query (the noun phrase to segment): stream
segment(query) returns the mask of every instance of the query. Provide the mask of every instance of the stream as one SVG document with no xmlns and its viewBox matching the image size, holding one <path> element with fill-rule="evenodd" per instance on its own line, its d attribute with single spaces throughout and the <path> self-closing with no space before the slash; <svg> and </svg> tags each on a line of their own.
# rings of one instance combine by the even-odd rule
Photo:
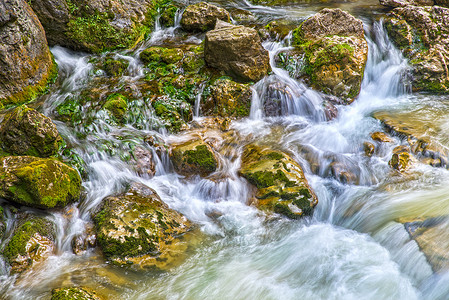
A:
<svg viewBox="0 0 449 300">
<path fill-rule="evenodd" d="M 134 103 L 139 112 L 122 127 L 112 123 L 100 112 L 82 112 L 94 120 L 87 126 L 79 125 L 71 127 L 60 121 L 54 121 L 65 140 L 86 163 L 86 177 L 83 181 L 85 194 L 82 200 L 59 212 L 50 212 L 46 216 L 57 224 L 57 253 L 19 277 L 7 275 L 4 265 L 0 264 L 0 299 L 48 299 L 52 288 L 74 285 L 90 287 L 110 299 L 419 299 L 449 299 L 449 272 L 435 273 L 423 253 L 399 220 L 403 218 L 440 217 L 441 225 L 449 228 L 449 190 L 449 170 L 416 162 L 406 176 L 394 171 L 388 164 L 394 147 L 407 142 L 396 136 L 392 143 L 384 143 L 371 158 L 366 156 L 362 148 L 372 132 L 384 131 L 382 124 L 371 115 L 378 111 L 398 112 L 428 125 L 434 138 L 447 148 L 449 140 L 445 134 L 449 128 L 449 106 L 441 96 L 411 93 L 407 80 L 408 62 L 389 40 L 375 12 L 367 13 L 367 9 L 373 2 L 312 3 L 308 1 L 296 5 L 277 7 L 256 6 L 244 1 L 229 1 L 225 6 L 250 10 L 262 23 L 269 19 L 288 18 L 303 20 L 323 7 L 340 7 L 363 19 L 369 50 L 360 96 L 349 106 L 338 106 L 338 117 L 328 122 L 321 104 L 323 95 L 289 76 L 288 72 L 275 66 L 274 56 L 290 47 L 289 35 L 282 41 L 266 41 L 263 45 L 270 53 L 272 73 L 255 84 L 250 117 L 231 122 L 230 127 L 239 137 L 232 148 L 214 129 L 204 134 L 222 143 L 220 168 L 210 176 L 218 179 L 194 177 L 187 180 L 174 172 L 167 154 L 157 157 L 155 176 L 138 175 L 127 163 L 122 150 L 132 144 L 156 151 L 142 140 L 152 134 L 167 143 L 187 140 L 191 131 L 173 135 L 164 130 L 155 130 L 155 120 L 151 106 L 143 101 Z M 105 262 L 99 249 L 93 248 L 80 255 L 73 254 L 71 242 L 75 236 L 82 235 L 92 222 L 91 215 L 105 197 L 122 192 L 129 182 L 141 182 L 156 190 L 164 202 L 184 215 L 199 227 L 194 246 L 188 248 L 182 262 L 173 264 L 166 270 L 150 270 L 143 272 L 113 266 Z M 253 141 L 259 141 L 292 154 L 302 167 L 309 183 L 320 201 L 311 217 L 295 220 L 279 217 L 269 217 L 247 202 L 251 194 L 249 182 L 237 175 L 243 146 Z M 95 72 L 89 55 L 54 46 L 52 52 L 59 67 L 59 78 L 56 87 L 35 106 L 52 119 L 58 105 L 67 97 L 81 92 Z M 184 38 L 177 35 L 178 18 L 174 28 L 156 27 L 155 32 L 135 52 L 118 52 L 114 54 L 130 62 L 127 73 L 117 85 L 131 84 L 144 76 L 142 63 L 138 59 L 138 53 L 150 45 L 177 43 Z M 265 117 L 262 104 L 273 84 L 281 85 L 286 93 L 277 95 L 282 104 L 282 117 Z M 336 161 L 357 177 L 357 184 L 341 182 L 331 175 L 331 164 Z M 198 96 L 193 122 L 203 121 L 198 105 L 201 100 Z M 196 35 L 180 42 L 199 44 L 204 36 Z"/>
</svg>

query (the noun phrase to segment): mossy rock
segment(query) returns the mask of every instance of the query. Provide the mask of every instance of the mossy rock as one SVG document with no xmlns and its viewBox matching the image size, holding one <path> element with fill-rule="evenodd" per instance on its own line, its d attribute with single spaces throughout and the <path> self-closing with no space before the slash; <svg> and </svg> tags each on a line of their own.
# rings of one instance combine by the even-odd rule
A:
<svg viewBox="0 0 449 300">
<path fill-rule="evenodd" d="M 215 27 L 217 20 L 221 20 L 226 22 L 230 22 L 230 17 L 229 12 L 222 8 L 205 2 L 202 2 L 194 4 L 188 6 L 183 13 L 181 20 L 181 26 L 184 30 L 188 31 L 199 32 L 204 32 L 212 29 Z"/>
<path fill-rule="evenodd" d="M 115 93 L 109 96 L 108 97 L 103 107 L 105 109 L 115 118 L 119 121 L 121 121 L 126 113 L 127 112 L 127 108 L 128 106 L 126 97 L 120 94 Z"/>
<path fill-rule="evenodd" d="M 142 184 L 134 183 L 126 193 L 113 197 L 108 197 L 103 200 L 102 208 L 94 217 L 97 234 L 97 241 L 103 252 L 106 259 L 116 264 L 123 265 L 136 265 L 136 267 L 157 267 L 165 264 L 164 259 L 174 259 L 176 245 L 183 234 L 190 230 L 192 226 L 185 217 L 165 205 L 154 190 Z"/>
<path fill-rule="evenodd" d="M 264 148 L 251 144 L 245 147 L 242 157 L 242 165 L 239 174 L 245 178 L 253 185 L 257 188 L 257 204 L 261 209 L 273 211 L 294 219 L 313 213 L 313 208 L 317 205 L 318 201 L 316 196 L 310 188 L 299 164 L 286 154 L 280 151 Z"/>
<path fill-rule="evenodd" d="M 15 155 L 30 155 L 40 157 L 48 157 L 57 154 L 58 150 L 62 143 L 62 139 L 55 125 L 52 120 L 35 110 L 22 105 L 5 115 L 3 122 L 0 125 L 0 138 L 1 146 L 5 151 Z"/>
<path fill-rule="evenodd" d="M 212 85 L 207 88 L 209 96 L 201 103 L 202 114 L 208 116 L 215 116 L 240 118 L 249 116 L 250 112 L 252 97 L 252 91 L 249 85 L 237 83 L 229 79 L 217 79 Z"/>
<path fill-rule="evenodd" d="M 98 67 L 102 68 L 108 76 L 114 76 L 112 77 L 122 76 L 125 72 L 127 69 L 129 65 L 129 61 L 124 59 L 116 58 L 115 59 L 114 55 L 108 54 L 103 61 L 103 62 L 98 65 Z"/>
<path fill-rule="evenodd" d="M 154 109 L 155 114 L 161 119 L 163 126 L 171 132 L 175 133 L 179 131 L 186 126 L 186 123 L 192 119 L 193 113 L 192 109 L 190 104 L 181 100 L 168 98 L 169 97 L 159 97 L 151 103 L 151 104 Z"/>
<path fill-rule="evenodd" d="M 6 221 L 4 209 L 2 206 L 0 206 L 0 241 L 3 240 L 3 235 L 6 229 L 7 223 L 6 225 Z M 0 205 L 4 204 L 2 203 L 0 203 Z"/>
<path fill-rule="evenodd" d="M 18 220 L 14 230 L 10 239 L 6 244 L 1 254 L 5 257 L 12 268 L 11 272 L 16 273 L 22 272 L 31 267 L 34 262 L 40 261 L 52 254 L 55 249 L 55 225 L 45 218 L 31 215 L 28 215 L 23 218 Z"/>
<path fill-rule="evenodd" d="M 171 48 L 155 47 L 151 47 L 146 49 L 140 53 L 140 59 L 146 64 L 157 62 L 163 62 L 167 64 L 172 64 L 178 62 L 182 59 L 184 55 L 182 50 L 178 48 Z"/>
<path fill-rule="evenodd" d="M 218 166 L 218 160 L 212 148 L 200 138 L 198 138 L 179 145 L 173 145 L 170 154 L 171 159 L 176 172 L 182 175 L 189 176 L 194 175 L 207 176 L 216 170 Z"/>
<path fill-rule="evenodd" d="M 99 300 L 103 299 L 101 298 L 93 292 L 81 287 L 65 287 L 67 288 L 53 289 L 52 292 L 51 299 L 49 300 Z"/>
<path fill-rule="evenodd" d="M 9 201 L 32 207 L 41 208 L 47 208 L 62 207 L 70 203 L 78 200 L 80 195 L 81 181 L 80 176 L 76 170 L 54 159 L 45 159 L 28 156 L 8 156 L 0 159 L 0 196 Z"/>
</svg>

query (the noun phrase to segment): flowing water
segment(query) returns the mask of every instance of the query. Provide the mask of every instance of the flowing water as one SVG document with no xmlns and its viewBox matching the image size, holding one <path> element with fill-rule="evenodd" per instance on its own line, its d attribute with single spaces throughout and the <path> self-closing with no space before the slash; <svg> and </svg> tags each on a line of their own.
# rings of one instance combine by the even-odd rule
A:
<svg viewBox="0 0 449 300">
<path fill-rule="evenodd" d="M 55 121 L 66 141 L 87 164 L 84 199 L 61 212 L 47 214 L 58 226 L 58 253 L 20 277 L 8 276 L 4 265 L 0 265 L 0 297 L 8 299 L 48 299 L 51 288 L 74 285 L 91 287 L 111 299 L 449 299 L 449 273 L 435 273 L 416 243 L 398 219 L 441 216 L 443 225 L 449 212 L 448 170 L 418 163 L 405 175 L 398 175 L 387 165 L 394 147 L 405 142 L 395 137 L 394 142 L 379 148 L 375 156 L 369 158 L 364 155 L 363 145 L 373 131 L 383 131 L 381 123 L 372 117 L 372 113 L 381 110 L 401 112 L 437 128 L 432 135 L 444 145 L 449 145 L 449 141 L 444 134 L 449 126 L 449 107 L 439 96 L 411 95 L 407 83 L 407 62 L 389 41 L 380 23 L 364 19 L 369 52 L 361 93 L 354 103 L 348 106 L 340 106 L 337 118 L 327 122 L 321 103 L 324 96 L 290 77 L 287 72 L 275 66 L 274 56 L 289 47 L 289 39 L 264 44 L 272 59 L 273 74 L 255 84 L 250 118 L 232 122 L 231 127 L 240 137 L 232 150 L 217 132 L 210 130 L 206 135 L 223 143 L 220 169 L 211 176 L 220 180 L 194 178 L 188 181 L 174 173 L 167 155 L 157 156 L 155 177 L 139 175 L 127 163 L 123 155 L 131 144 L 155 151 L 142 140 L 150 134 L 168 143 L 189 138 L 189 133 L 172 135 L 163 130 L 155 130 L 157 123 L 150 106 L 143 99 L 132 104 L 137 112 L 121 127 L 109 122 L 106 114 L 87 110 L 80 113 L 90 117 L 91 123 L 68 127 L 63 122 Z M 127 182 L 143 182 L 156 190 L 166 204 L 183 214 L 200 228 L 197 244 L 188 250 L 183 261 L 166 270 L 140 272 L 106 264 L 96 248 L 78 256 L 71 252 L 72 237 L 82 234 L 91 223 L 91 214 L 104 197 L 124 191 Z M 257 140 L 291 153 L 302 166 L 309 182 L 319 199 L 313 217 L 300 220 L 269 217 L 247 204 L 250 194 L 249 184 L 238 175 L 241 150 L 245 144 Z M 68 96 L 79 95 L 95 72 L 89 56 L 57 47 L 51 49 L 60 68 L 59 88 L 52 92 L 39 107 L 47 116 L 54 116 L 56 107 Z M 304 18 L 326 4 L 305 2 L 292 8 L 255 6 L 242 2 L 229 2 L 230 7 L 249 9 L 263 22 L 270 18 Z M 158 29 L 138 51 L 115 54 L 130 62 L 127 74 L 118 85 L 131 85 L 144 75 L 137 55 L 143 48 L 178 39 L 176 27 Z M 282 86 L 284 90 L 274 95 L 282 102 L 282 116 L 265 117 L 262 103 L 272 92 L 269 87 L 274 84 Z M 357 184 L 339 182 L 331 171 L 336 162 L 357 176 Z M 369 3 L 349 4 L 343 2 L 332 5 L 359 11 Z M 202 36 L 186 38 L 183 42 L 200 43 Z M 202 120 L 199 110 L 195 109 L 196 122 Z M 8 220 L 11 229 L 13 220 L 12 216 Z M 197 97 L 197 108 L 202 97 Z"/>
</svg>

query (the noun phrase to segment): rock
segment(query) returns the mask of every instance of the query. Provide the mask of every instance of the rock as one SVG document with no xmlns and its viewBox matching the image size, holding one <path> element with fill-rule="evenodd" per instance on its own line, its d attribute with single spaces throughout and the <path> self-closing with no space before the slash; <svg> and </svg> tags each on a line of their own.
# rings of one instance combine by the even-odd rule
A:
<svg viewBox="0 0 449 300">
<path fill-rule="evenodd" d="M 135 165 L 135 170 L 140 176 L 144 176 L 153 177 L 156 171 L 156 166 L 153 159 L 153 152 L 141 146 L 137 146 L 133 151 L 131 160 L 127 163 Z M 160 153 L 166 149 L 161 146 L 156 146 L 156 152 Z"/>
<path fill-rule="evenodd" d="M 200 138 L 197 138 L 178 145 L 172 145 L 172 148 L 170 152 L 170 157 L 172 161 L 175 171 L 180 174 L 185 176 L 189 176 L 197 174 L 204 177 L 210 174 L 216 170 L 218 166 L 218 159 L 210 146 Z"/>
<path fill-rule="evenodd" d="M 322 91 L 327 94 L 333 95 L 342 98 L 348 103 L 352 102 L 359 92 L 367 59 L 368 47 L 364 37 L 363 25 L 361 21 L 355 18 L 349 14 L 339 9 L 323 9 L 318 13 L 305 21 L 297 28 L 293 31 L 293 44 L 301 50 L 304 54 L 304 76 L 312 87 Z"/>
<path fill-rule="evenodd" d="M 24 271 L 31 267 L 36 262 L 41 261 L 52 254 L 53 254 L 56 248 L 55 243 L 55 225 L 43 217 L 28 215 L 18 221 L 13 231 L 12 236 L 5 246 L 2 253 L 12 268 L 10 273 L 19 273 Z"/>
<path fill-rule="evenodd" d="M 269 62 L 269 58 L 268 51 L 263 48 L 260 38 L 256 30 L 242 26 L 234 26 L 230 25 L 226 26 L 217 21 L 217 27 L 222 27 L 206 33 L 204 53 L 206 64 L 217 69 L 222 70 L 237 81 L 242 82 L 257 81 L 264 77 L 271 69 Z"/>
<path fill-rule="evenodd" d="M 447 0 L 435 0 L 435 5 L 443 7 L 449 7 L 449 1 Z"/>
<path fill-rule="evenodd" d="M 4 209 L 1 205 L 0 208 L 0 241 L 3 240 L 3 235 L 5 232 L 7 225 L 5 216 Z M 2 205 L 4 204 L 2 203 L 1 203 Z"/>
<path fill-rule="evenodd" d="M 103 299 L 101 298 L 93 292 L 81 287 L 66 287 L 68 288 L 53 289 L 52 291 L 52 295 L 50 300 L 99 300 Z"/>
<path fill-rule="evenodd" d="M 241 118 L 249 116 L 250 112 L 252 96 L 252 91 L 249 85 L 237 83 L 228 79 L 217 79 L 209 88 L 210 94 L 201 104 L 202 114 L 208 116 L 215 116 Z"/>
<path fill-rule="evenodd" d="M 57 77 L 57 68 L 56 64 L 53 60 L 47 44 L 45 33 L 38 19 L 26 1 L 22 0 L 10 0 L 0 2 L 0 109 L 3 105 L 18 104 L 33 100 L 39 95 L 45 92 L 49 83 L 50 83 Z"/>
<path fill-rule="evenodd" d="M 375 141 L 387 143 L 390 143 L 394 141 L 386 134 L 382 132 L 375 132 L 371 134 L 371 138 Z"/>
<path fill-rule="evenodd" d="M 13 202 L 31 207 L 42 208 L 48 208 L 61 207 L 78 200 L 80 195 L 81 182 L 81 178 L 76 170 L 54 159 L 39 158 L 28 156 L 7 156 L 0 159 L 0 197 Z"/>
<path fill-rule="evenodd" d="M 40 157 L 47 157 L 56 155 L 62 142 L 62 139 L 55 125 L 52 120 L 35 110 L 22 105 L 5 115 L 4 119 L 0 125 L 0 139 L 1 147 L 7 152 L 16 155 L 28 155 Z"/>
<path fill-rule="evenodd" d="M 78 234 L 74 236 L 71 242 L 73 252 L 77 255 L 81 255 L 85 253 L 89 248 L 92 248 L 96 246 L 96 237 L 94 229 L 92 225 L 90 224 L 89 224 L 85 226 L 85 229 L 82 234 Z"/>
<path fill-rule="evenodd" d="M 73 49 L 94 52 L 100 52 L 123 48 L 131 48 L 144 38 L 145 34 L 150 32 L 159 9 L 163 12 L 166 6 L 166 2 L 159 0 L 139 0 L 129 1 L 107 0 L 29 0 L 31 5 L 45 29 L 47 36 L 50 45 L 59 45 Z"/>
<path fill-rule="evenodd" d="M 151 104 L 154 110 L 156 116 L 157 116 L 161 119 L 163 126 L 171 132 L 176 133 L 183 129 L 187 128 L 186 122 L 191 121 L 193 117 L 193 113 L 192 108 L 190 104 L 184 101 L 176 99 L 172 99 L 175 97 L 162 96 L 155 99 Z"/>
<path fill-rule="evenodd" d="M 206 2 L 201 2 L 196 4 L 190 5 L 186 8 L 182 15 L 181 22 L 180 22 L 182 29 L 187 31 L 200 32 L 204 32 L 212 29 L 215 27 L 217 20 L 221 20 L 226 22 L 230 22 L 230 17 L 228 12 L 224 9 L 208 3 Z"/>
<path fill-rule="evenodd" d="M 264 37 L 269 38 L 276 40 L 281 40 L 285 38 L 298 24 L 296 24 L 289 20 L 274 20 L 267 24 L 263 29 L 259 30 L 259 34 L 260 32 Z"/>
<path fill-rule="evenodd" d="M 418 6 L 430 6 L 434 5 L 434 0 L 380 0 L 380 4 L 390 7 L 404 7 L 409 5 Z"/>
<path fill-rule="evenodd" d="M 230 8 L 229 11 L 232 17 L 233 21 L 235 21 L 239 23 L 239 24 L 244 23 L 253 23 L 257 21 L 257 19 L 252 12 L 249 11 L 244 9 L 236 8 L 238 7 L 232 7 L 234 8 Z"/>
<path fill-rule="evenodd" d="M 370 157 L 374 154 L 375 148 L 375 147 L 372 143 L 366 142 L 364 142 L 363 145 L 363 149 L 366 156 Z"/>
<path fill-rule="evenodd" d="M 359 172 L 354 172 L 354 170 L 361 171 L 356 168 L 358 167 L 345 163 L 345 161 L 339 161 L 337 160 L 330 163 L 329 168 L 329 176 L 334 178 L 338 180 L 340 182 L 346 184 L 359 184 L 359 177 L 357 173 L 361 173 Z"/>
<path fill-rule="evenodd" d="M 183 58 L 184 54 L 182 50 L 178 48 L 151 47 L 146 49 L 140 53 L 140 59 L 146 64 L 152 63 L 163 62 L 167 64 L 172 64 L 181 61 Z"/>
<path fill-rule="evenodd" d="M 426 6 L 424 7 L 412 6 L 394 8 L 389 14 L 385 21 L 385 26 L 392 40 L 408 59 L 412 69 L 412 87 L 414 91 L 428 91 L 432 92 L 445 93 L 449 92 L 449 75 L 448 68 L 446 63 L 449 59 L 449 26 L 447 20 L 449 17 L 449 9 L 436 6 Z"/>
<path fill-rule="evenodd" d="M 245 147 L 242 157 L 242 165 L 239 174 L 245 178 L 253 185 L 257 188 L 256 198 L 258 207 L 279 213 L 291 218 L 295 219 L 305 215 L 312 215 L 313 209 L 317 204 L 319 200 L 310 188 L 299 164 L 286 154 L 280 151 L 260 147 L 252 144 Z"/>
<path fill-rule="evenodd" d="M 401 172 L 405 171 L 410 167 L 411 163 L 411 156 L 409 147 L 405 146 L 398 146 L 393 149 L 393 153 L 392 157 L 389 162 L 389 165 L 393 168 Z"/>
<path fill-rule="evenodd" d="M 97 234 L 97 241 L 103 252 L 106 259 L 116 264 L 123 265 L 134 264 L 140 268 L 163 265 L 165 260 L 173 260 L 177 257 L 176 249 L 182 241 L 180 237 L 193 227 L 186 218 L 163 203 L 155 191 L 141 183 L 134 183 L 126 193 L 113 197 L 108 197 L 103 200 L 102 209 L 94 217 Z"/>
<path fill-rule="evenodd" d="M 113 54 L 109 54 L 101 61 L 102 62 L 96 66 L 99 67 L 105 71 L 106 75 L 113 77 L 118 77 L 123 75 L 127 69 L 129 65 L 129 61 L 121 58 L 116 58 Z"/>
<path fill-rule="evenodd" d="M 127 98 L 120 94 L 116 93 L 109 96 L 108 97 L 103 107 L 105 109 L 118 121 L 122 121 L 126 113 L 128 106 L 127 102 Z"/>
</svg>

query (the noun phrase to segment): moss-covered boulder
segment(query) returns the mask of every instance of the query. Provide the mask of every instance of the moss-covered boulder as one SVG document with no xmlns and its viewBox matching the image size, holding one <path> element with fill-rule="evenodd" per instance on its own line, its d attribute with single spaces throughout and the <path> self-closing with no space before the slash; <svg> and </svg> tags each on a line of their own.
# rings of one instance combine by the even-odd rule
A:
<svg viewBox="0 0 449 300">
<path fill-rule="evenodd" d="M 120 94 L 116 93 L 109 96 L 108 97 L 103 107 L 105 109 L 113 116 L 116 120 L 121 121 L 125 115 L 128 107 L 127 100 L 127 98 Z"/>
<path fill-rule="evenodd" d="M 200 138 L 190 140 L 184 143 L 172 145 L 170 153 L 170 157 L 176 172 L 182 175 L 187 176 L 195 175 L 206 176 L 215 171 L 218 166 L 218 159 L 210 145 L 205 142 Z"/>
<path fill-rule="evenodd" d="M 385 26 L 392 40 L 408 59 L 412 69 L 412 86 L 414 91 L 427 91 L 441 93 L 445 93 L 449 92 L 449 76 L 447 62 L 449 59 L 449 25 L 447 21 L 449 17 L 449 9 L 436 6 L 426 6 L 424 7 L 412 6 L 394 8 L 389 14 L 385 21 Z"/>
<path fill-rule="evenodd" d="M 47 44 L 45 33 L 37 17 L 25 0 L 12 0 L 10 1 L 1 1 L 0 7 L 0 109 L 5 105 L 24 103 L 33 100 L 39 95 L 46 91 L 48 84 L 52 82 L 57 75 L 57 67 L 52 57 Z"/>
<path fill-rule="evenodd" d="M 257 188 L 256 198 L 258 207 L 276 212 L 295 219 L 313 213 L 313 208 L 317 205 L 318 201 L 316 196 L 309 186 L 307 181 L 299 164 L 288 155 L 283 152 L 251 144 L 245 147 L 242 157 L 242 164 L 239 173 Z"/>
<path fill-rule="evenodd" d="M 35 110 L 22 105 L 6 114 L 0 126 L 0 144 L 4 151 L 16 155 L 27 155 L 41 157 L 48 157 L 57 154 L 62 141 L 62 139 L 55 125 L 52 120 Z"/>
<path fill-rule="evenodd" d="M 163 203 L 155 191 L 142 184 L 134 183 L 126 193 L 113 197 L 104 198 L 101 210 L 94 217 L 97 234 L 97 241 L 103 252 L 106 259 L 120 265 L 134 265 L 138 267 L 162 267 L 174 260 L 180 255 L 179 250 L 182 243 L 182 236 L 193 227 L 186 218 Z"/>
<path fill-rule="evenodd" d="M 202 114 L 208 116 L 216 116 L 236 118 L 246 117 L 249 116 L 251 105 L 252 95 L 252 91 L 249 85 L 237 83 L 229 79 L 223 79 L 223 78 L 215 81 L 212 85 L 208 87 L 208 95 L 201 103 Z"/>
<path fill-rule="evenodd" d="M 224 71 L 235 80 L 241 82 L 254 82 L 259 80 L 265 76 L 271 69 L 269 59 L 268 51 L 263 48 L 259 35 L 255 29 L 242 26 L 234 26 L 230 24 L 224 24 L 221 22 L 217 22 L 217 28 L 206 33 L 204 49 L 204 55 L 207 65 Z"/>
<path fill-rule="evenodd" d="M 141 0 L 131 1 L 110 0 L 106 1 L 98 0 L 54 0 L 50 1 L 36 0 L 29 0 L 31 5 L 45 29 L 50 45 L 61 45 L 73 49 L 94 52 L 101 52 L 116 49 L 133 47 L 140 41 L 152 30 L 158 9 L 162 11 L 167 7 L 170 1 L 162 0 Z"/>
<path fill-rule="evenodd" d="M 230 16 L 228 12 L 224 9 L 220 7 L 210 4 L 206 2 L 201 2 L 188 6 L 185 10 L 182 15 L 181 22 L 181 26 L 184 30 L 188 31 L 199 32 L 204 32 L 210 30 L 214 28 L 218 19 L 226 22 L 230 22 Z"/>
<path fill-rule="evenodd" d="M 6 244 L 1 254 L 6 258 L 8 263 L 12 267 L 11 272 L 14 273 L 22 272 L 31 267 L 34 263 L 42 260 L 54 253 L 55 249 L 55 225 L 45 218 L 31 215 L 27 215 L 17 220 L 14 229 L 10 238 Z"/>
<path fill-rule="evenodd" d="M 146 64 L 157 63 L 162 62 L 168 64 L 173 64 L 178 62 L 182 60 L 184 55 L 183 51 L 179 48 L 173 48 L 155 47 L 151 47 L 144 50 L 140 53 L 140 59 Z"/>
<path fill-rule="evenodd" d="M 75 287 L 66 287 L 68 288 L 53 289 L 51 295 L 51 299 L 49 300 L 100 300 L 103 298 L 101 298 L 92 291 L 85 289 L 87 288 Z"/>
<path fill-rule="evenodd" d="M 80 195 L 81 179 L 76 170 L 54 159 L 39 158 L 28 156 L 8 156 L 0 159 L 0 197 L 13 202 L 24 205 L 39 208 L 48 208 L 61 207 L 78 200 Z"/>
<path fill-rule="evenodd" d="M 404 7 L 409 5 L 420 6 L 431 6 L 435 4 L 435 0 L 380 0 L 380 4 L 381 4 L 388 7 Z"/>
<path fill-rule="evenodd" d="M 364 35 L 363 25 L 361 21 L 355 18 L 351 15 L 339 9 L 324 9 L 315 15 L 309 18 L 293 31 L 293 43 L 304 55 L 304 62 L 303 69 L 304 77 L 312 87 L 325 93 L 339 97 L 348 103 L 352 102 L 359 93 L 367 59 L 368 47 Z"/>
<path fill-rule="evenodd" d="M 118 57 L 115 55 L 111 53 L 109 53 L 102 59 L 96 64 L 96 67 L 100 69 L 104 70 L 107 76 L 115 77 L 122 76 L 126 71 L 129 65 L 129 61 L 125 59 Z"/>
</svg>

